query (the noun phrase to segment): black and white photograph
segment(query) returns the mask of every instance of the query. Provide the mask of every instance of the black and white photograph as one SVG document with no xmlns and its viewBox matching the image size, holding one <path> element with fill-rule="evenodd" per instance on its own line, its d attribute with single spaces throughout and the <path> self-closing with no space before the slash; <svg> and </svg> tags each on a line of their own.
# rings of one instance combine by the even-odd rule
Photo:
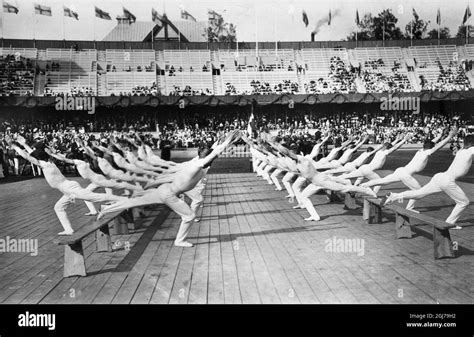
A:
<svg viewBox="0 0 474 337">
<path fill-rule="evenodd" d="M 0 336 L 81 334 L 86 327 L 69 328 L 59 315 L 88 326 L 86 315 L 102 329 L 117 331 L 136 319 L 124 314 L 98 320 L 107 311 L 160 310 L 175 318 L 180 310 L 239 310 L 317 310 L 323 326 L 330 310 L 344 310 L 330 329 L 347 329 L 346 318 L 369 325 L 378 320 L 350 315 L 403 308 L 382 333 L 439 336 L 473 336 L 474 272 L 474 113 L 474 2 L 470 0 L 223 0 L 0 0 L 0 183 L 0 306 L 13 329 L 0 325 Z M 275 331 L 283 322 L 275 315 L 266 324 Z M 158 315 L 141 323 L 155 325 L 165 317 Z M 219 318 L 211 314 L 201 320 L 210 325 Z"/>
</svg>

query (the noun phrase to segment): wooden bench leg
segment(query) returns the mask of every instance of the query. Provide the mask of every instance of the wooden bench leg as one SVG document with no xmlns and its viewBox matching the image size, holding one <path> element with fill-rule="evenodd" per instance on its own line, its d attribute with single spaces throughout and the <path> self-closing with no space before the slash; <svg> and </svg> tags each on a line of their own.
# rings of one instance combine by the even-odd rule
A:
<svg viewBox="0 0 474 337">
<path fill-rule="evenodd" d="M 380 224 L 382 221 L 382 210 L 380 206 L 372 203 L 370 203 L 369 214 L 368 223 L 371 224 Z"/>
<path fill-rule="evenodd" d="M 142 227 L 143 223 L 143 215 L 144 213 L 142 209 L 140 208 L 131 208 L 133 209 L 129 210 L 130 214 L 129 216 L 131 220 L 130 224 L 131 228 L 129 228 L 134 230 L 139 228 Z"/>
<path fill-rule="evenodd" d="M 338 196 L 336 191 L 328 190 L 326 190 L 326 193 L 328 197 L 330 202 L 340 202 L 341 200 L 339 196 Z"/>
<path fill-rule="evenodd" d="M 349 192 L 350 193 L 345 193 L 344 203 L 346 209 L 350 209 L 352 210 L 357 208 L 355 197 L 355 193 Z"/>
<path fill-rule="evenodd" d="M 70 245 L 65 245 L 64 264 L 64 268 L 63 275 L 64 277 L 77 276 L 86 276 L 86 269 L 84 256 L 82 244 L 82 240 Z"/>
<path fill-rule="evenodd" d="M 117 235 L 125 235 L 129 234 L 128 225 L 128 221 L 123 215 L 127 213 L 123 213 L 117 217 L 114 221 L 114 227 L 116 236 Z"/>
<path fill-rule="evenodd" d="M 107 224 L 102 227 L 97 230 L 96 230 L 95 234 L 96 236 L 96 240 L 97 252 L 112 251 L 111 240 L 108 224 Z"/>
<path fill-rule="evenodd" d="M 370 204 L 365 197 L 363 200 L 363 218 L 364 220 L 368 220 L 369 219 L 370 209 Z"/>
<path fill-rule="evenodd" d="M 448 229 L 441 230 L 433 226 L 434 230 L 433 232 L 434 250 L 434 255 L 435 259 L 446 258 L 451 258 L 455 257 L 453 249 L 453 246 L 449 231 Z"/>
<path fill-rule="evenodd" d="M 395 223 L 396 237 L 397 239 L 402 238 L 411 238 L 412 236 L 411 225 L 409 217 L 404 216 L 397 213 L 396 214 L 396 219 Z"/>
</svg>

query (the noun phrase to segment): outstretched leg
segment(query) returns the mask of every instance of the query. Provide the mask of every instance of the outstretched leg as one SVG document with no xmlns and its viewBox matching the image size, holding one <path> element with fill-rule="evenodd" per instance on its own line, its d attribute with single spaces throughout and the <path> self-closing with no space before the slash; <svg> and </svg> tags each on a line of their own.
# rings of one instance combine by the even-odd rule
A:
<svg viewBox="0 0 474 337">
<path fill-rule="evenodd" d="M 406 191 L 399 193 L 390 193 L 385 203 L 389 203 L 393 202 L 397 200 L 401 202 L 405 199 L 420 199 L 429 195 L 436 193 L 441 192 L 440 184 L 436 174 L 431 180 L 431 181 L 419 189 L 415 190 Z"/>
</svg>

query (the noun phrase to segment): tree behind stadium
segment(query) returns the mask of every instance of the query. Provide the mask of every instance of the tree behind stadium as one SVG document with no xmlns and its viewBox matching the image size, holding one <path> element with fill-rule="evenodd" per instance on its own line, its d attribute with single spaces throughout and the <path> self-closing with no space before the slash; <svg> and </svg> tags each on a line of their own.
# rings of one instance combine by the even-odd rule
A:
<svg viewBox="0 0 474 337">
<path fill-rule="evenodd" d="M 394 15 L 390 9 L 386 9 L 374 16 L 369 13 L 365 14 L 360 22 L 357 34 L 358 40 L 383 40 L 385 35 L 385 40 L 396 40 L 403 39 L 403 34 L 400 28 L 396 26 L 398 19 Z M 356 32 L 352 32 L 346 39 L 350 41 L 355 41 L 356 37 Z"/>
<path fill-rule="evenodd" d="M 234 24 L 225 22 L 222 16 L 218 16 L 215 20 L 209 21 L 208 34 L 208 42 L 236 42 L 236 27 Z"/>
</svg>

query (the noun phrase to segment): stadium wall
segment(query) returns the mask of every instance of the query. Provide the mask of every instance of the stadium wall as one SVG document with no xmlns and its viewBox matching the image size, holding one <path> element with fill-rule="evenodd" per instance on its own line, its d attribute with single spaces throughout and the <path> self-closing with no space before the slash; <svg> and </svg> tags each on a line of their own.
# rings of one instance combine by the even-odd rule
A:
<svg viewBox="0 0 474 337">
<path fill-rule="evenodd" d="M 153 44 L 149 42 L 104 41 L 86 41 L 64 40 L 35 40 L 13 39 L 1 39 L 1 48 L 35 48 L 39 49 L 56 48 L 70 48 L 77 45 L 79 49 L 96 49 L 100 50 L 113 49 L 153 49 L 157 50 L 174 49 L 206 49 L 210 50 L 229 49 L 237 49 L 236 43 L 221 43 L 193 42 L 157 41 Z M 384 41 L 380 40 L 362 41 L 322 41 L 308 42 L 310 41 L 281 42 L 277 42 L 278 48 L 283 49 L 292 49 L 297 50 L 305 48 L 343 48 L 352 49 L 357 47 L 361 48 L 378 47 L 403 47 L 431 45 L 457 45 L 474 44 L 474 37 L 467 40 L 465 38 L 433 39 L 409 40 L 388 40 Z M 256 49 L 256 43 L 254 42 L 238 42 L 239 49 Z M 275 42 L 258 42 L 259 49 L 275 49 Z"/>
<path fill-rule="evenodd" d="M 165 106 L 178 106 L 182 107 L 189 106 L 230 106 L 269 105 L 281 105 L 300 104 L 311 105 L 325 103 L 335 104 L 354 103 L 378 103 L 390 96 L 393 99 L 397 97 L 402 100 L 405 97 L 411 99 L 416 98 L 421 102 L 444 101 L 474 101 L 474 90 L 468 91 L 461 91 L 439 92 L 427 91 L 407 93 L 366 93 L 342 94 L 336 93 L 332 94 L 276 95 L 262 95 L 198 96 L 116 96 L 94 97 L 95 107 L 121 107 L 125 108 L 135 106 L 148 106 L 152 107 Z M 4 96 L 0 98 L 0 107 L 10 107 L 17 106 L 30 108 L 55 106 L 57 97 L 48 96 L 46 97 L 41 96 Z"/>
</svg>

